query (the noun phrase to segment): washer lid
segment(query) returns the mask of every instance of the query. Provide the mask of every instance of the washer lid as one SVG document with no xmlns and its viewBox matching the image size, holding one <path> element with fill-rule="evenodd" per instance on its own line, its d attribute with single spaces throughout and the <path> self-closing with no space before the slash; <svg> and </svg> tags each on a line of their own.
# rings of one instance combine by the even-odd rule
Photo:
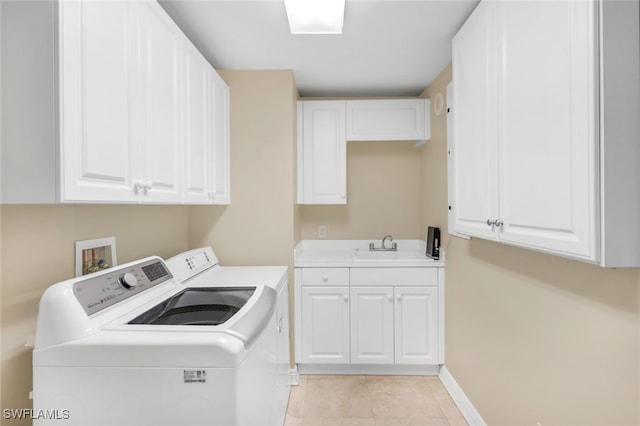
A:
<svg viewBox="0 0 640 426">
<path fill-rule="evenodd" d="M 177 325 L 202 325 L 213 326 L 223 324 L 235 315 L 247 302 L 255 292 L 256 287 L 204 287 L 200 288 L 188 288 L 177 294 L 167 299 L 128 322 L 130 324 Z"/>
</svg>

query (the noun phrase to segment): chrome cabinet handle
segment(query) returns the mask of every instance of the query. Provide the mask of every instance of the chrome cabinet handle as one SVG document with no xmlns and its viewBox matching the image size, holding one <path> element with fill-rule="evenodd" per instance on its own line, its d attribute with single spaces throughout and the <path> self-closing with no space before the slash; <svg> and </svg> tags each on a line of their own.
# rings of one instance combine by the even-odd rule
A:
<svg viewBox="0 0 640 426">
<path fill-rule="evenodd" d="M 495 226 L 498 227 L 502 227 L 504 223 L 504 222 L 500 220 L 496 220 L 494 223 Z"/>
<path fill-rule="evenodd" d="M 491 219 L 487 219 L 486 223 L 488 226 L 492 226 L 496 224 L 497 221 L 492 221 Z"/>
</svg>

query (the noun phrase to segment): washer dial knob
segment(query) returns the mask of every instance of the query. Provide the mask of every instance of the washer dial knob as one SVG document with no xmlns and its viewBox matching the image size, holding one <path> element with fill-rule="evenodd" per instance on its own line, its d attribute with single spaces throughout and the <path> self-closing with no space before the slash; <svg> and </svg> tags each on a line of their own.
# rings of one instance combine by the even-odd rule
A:
<svg viewBox="0 0 640 426">
<path fill-rule="evenodd" d="M 126 289 L 130 289 L 134 288 L 137 284 L 137 279 L 135 275 L 131 273 L 125 273 L 125 274 L 119 277 L 120 284 Z"/>
</svg>

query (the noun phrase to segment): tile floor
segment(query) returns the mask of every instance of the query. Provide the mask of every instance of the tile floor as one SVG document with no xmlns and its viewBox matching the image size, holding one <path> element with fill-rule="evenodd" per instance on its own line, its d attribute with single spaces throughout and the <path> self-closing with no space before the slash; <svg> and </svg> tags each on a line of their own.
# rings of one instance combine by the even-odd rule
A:
<svg viewBox="0 0 640 426">
<path fill-rule="evenodd" d="M 467 423 L 437 376 L 374 376 L 352 375 L 301 375 L 299 386 L 292 386 L 289 402 L 285 426 L 425 426 L 429 425 L 446 426 L 461 426 Z"/>
</svg>

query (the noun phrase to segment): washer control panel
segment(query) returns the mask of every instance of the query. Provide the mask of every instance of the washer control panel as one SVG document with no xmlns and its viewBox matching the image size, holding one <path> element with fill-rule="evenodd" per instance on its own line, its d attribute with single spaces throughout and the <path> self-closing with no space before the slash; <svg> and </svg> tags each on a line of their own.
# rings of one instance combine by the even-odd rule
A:
<svg viewBox="0 0 640 426">
<path fill-rule="evenodd" d="M 157 259 L 147 260 L 147 261 L 119 268 L 115 267 L 103 274 L 78 281 L 73 284 L 73 292 L 87 314 L 91 315 L 120 302 L 136 294 L 140 293 L 168 280 L 174 278 L 162 261 Z"/>
</svg>

